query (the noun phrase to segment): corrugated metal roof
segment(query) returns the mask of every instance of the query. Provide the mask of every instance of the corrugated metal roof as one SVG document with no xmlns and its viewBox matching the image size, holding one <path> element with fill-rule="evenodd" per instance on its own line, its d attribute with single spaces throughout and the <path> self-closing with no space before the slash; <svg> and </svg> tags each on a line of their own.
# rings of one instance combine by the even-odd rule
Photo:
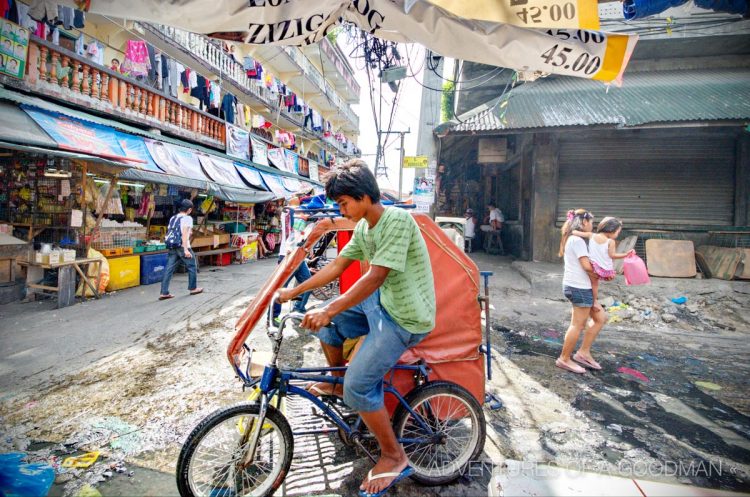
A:
<svg viewBox="0 0 750 497">
<path fill-rule="evenodd" d="M 664 71 L 627 74 L 622 87 L 606 86 L 596 81 L 567 77 L 544 78 L 518 87 L 510 95 L 504 120 L 499 117 L 499 107 L 496 100 L 487 107 L 475 109 L 459 122 L 450 123 L 449 132 L 469 132 L 608 124 L 624 127 L 663 122 L 733 120 L 750 120 L 750 69 L 718 69 L 698 71 Z"/>
</svg>

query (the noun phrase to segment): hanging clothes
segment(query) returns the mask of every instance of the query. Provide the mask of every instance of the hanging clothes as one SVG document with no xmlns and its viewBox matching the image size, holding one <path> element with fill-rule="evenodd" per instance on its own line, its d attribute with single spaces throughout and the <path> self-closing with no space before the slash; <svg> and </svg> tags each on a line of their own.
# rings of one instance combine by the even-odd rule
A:
<svg viewBox="0 0 750 497">
<path fill-rule="evenodd" d="M 221 110 L 223 117 L 226 121 L 230 123 L 234 123 L 235 119 L 235 107 L 237 103 L 237 99 L 234 95 L 230 93 L 226 93 L 222 99 L 221 104 Z"/>
<path fill-rule="evenodd" d="M 167 62 L 168 66 L 168 73 L 169 93 L 171 96 L 176 98 L 178 94 L 178 89 L 180 81 L 181 69 L 184 70 L 184 67 L 183 67 L 173 59 L 169 58 Z"/>
<path fill-rule="evenodd" d="M 75 11 L 74 9 L 73 27 L 77 29 L 83 29 L 85 26 L 85 14 L 86 13 L 81 10 L 76 9 Z"/>
<path fill-rule="evenodd" d="M 86 55 L 95 63 L 100 65 L 104 65 L 104 54 L 105 50 L 104 45 L 94 40 L 92 40 L 88 45 L 86 51 Z"/>
<path fill-rule="evenodd" d="M 60 23 L 63 25 L 64 29 L 69 30 L 73 29 L 74 13 L 74 9 L 71 7 L 61 5 L 57 5 L 57 17 Z"/>
<path fill-rule="evenodd" d="M 144 41 L 138 40 L 128 40 L 125 53 L 125 59 L 122 64 L 122 71 L 130 73 L 131 76 L 147 76 L 151 67 L 147 45 Z"/>
<path fill-rule="evenodd" d="M 75 43 L 75 51 L 77 55 L 84 55 L 85 51 L 85 45 L 84 36 L 82 33 L 77 39 Z"/>
<path fill-rule="evenodd" d="M 180 74 L 180 82 L 183 88 L 183 93 L 190 93 L 190 82 L 191 68 L 183 68 L 183 70 Z"/>
<path fill-rule="evenodd" d="M 220 85 L 218 81 L 213 81 L 215 82 L 210 83 L 209 92 L 209 96 L 210 108 L 222 108 L 222 103 Z"/>
<path fill-rule="evenodd" d="M 147 54 L 150 66 L 147 74 L 148 78 L 148 82 L 154 87 L 157 83 L 157 71 L 156 50 L 152 45 L 148 44 L 147 47 Z"/>
</svg>

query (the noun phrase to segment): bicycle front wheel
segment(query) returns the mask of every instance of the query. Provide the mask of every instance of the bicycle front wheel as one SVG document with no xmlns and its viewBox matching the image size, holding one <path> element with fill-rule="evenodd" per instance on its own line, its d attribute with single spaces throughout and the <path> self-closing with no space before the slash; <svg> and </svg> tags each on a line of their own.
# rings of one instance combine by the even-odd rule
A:
<svg viewBox="0 0 750 497">
<path fill-rule="evenodd" d="M 243 403 L 216 411 L 203 420 L 189 435 L 181 450 L 177 467 L 177 486 L 182 497 L 251 496 L 271 496 L 283 482 L 291 465 L 293 450 L 293 437 L 291 429 L 285 417 L 272 406 L 268 408 L 253 462 L 249 464 L 243 463 L 249 448 L 251 431 L 257 422 L 260 408 L 257 403 Z"/>
<path fill-rule="evenodd" d="M 414 389 L 405 398 L 411 412 L 399 403 L 393 418 L 394 432 L 399 440 L 404 440 L 403 445 L 411 466 L 416 470 L 411 478 L 425 485 L 443 485 L 456 480 L 470 463 L 477 460 L 483 449 L 486 435 L 486 421 L 481 407 L 473 395 L 464 388 L 454 383 L 443 381 L 429 382 Z"/>
</svg>

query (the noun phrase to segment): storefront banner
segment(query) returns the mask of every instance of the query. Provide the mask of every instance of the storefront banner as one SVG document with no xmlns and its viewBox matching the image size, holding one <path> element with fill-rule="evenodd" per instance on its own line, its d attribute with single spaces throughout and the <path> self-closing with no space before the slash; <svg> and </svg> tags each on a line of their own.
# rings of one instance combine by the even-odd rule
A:
<svg viewBox="0 0 750 497">
<path fill-rule="evenodd" d="M 524 71 L 560 74 L 608 82 L 620 80 L 638 35 L 607 34 L 586 29 L 596 29 L 599 21 L 596 0 L 532 0 L 516 1 L 478 0 L 474 2 L 455 0 L 319 0 L 311 7 L 310 1 L 225 0 L 218 9 L 213 0 L 182 0 L 177 10 L 172 0 L 99 0 L 91 3 L 90 11 L 98 14 L 175 26 L 191 31 L 250 44 L 305 45 L 319 42 L 338 22 L 347 21 L 382 39 L 403 43 L 418 43 L 443 56 Z M 76 0 L 61 0 L 67 5 L 74 6 Z M 32 0 L 33 5 L 43 0 Z"/>
<path fill-rule="evenodd" d="M 42 110 L 22 104 L 22 109 L 56 142 L 61 149 L 82 152 L 101 157 L 122 160 L 134 166 L 142 161 L 126 156 L 119 144 L 114 130 L 108 127 L 73 118 L 59 113 Z"/>
<path fill-rule="evenodd" d="M 315 161 L 311 159 L 308 160 L 309 164 L 309 178 L 312 180 L 316 181 L 320 181 L 319 178 L 319 174 L 318 163 Z"/>
<path fill-rule="evenodd" d="M 278 148 L 269 148 L 267 152 L 269 161 L 271 165 L 283 171 L 294 172 L 289 170 L 284 149 Z"/>
<path fill-rule="evenodd" d="M 227 155 L 245 160 L 249 160 L 250 146 L 250 133 L 243 129 L 228 123 L 226 123 L 226 149 Z"/>
<path fill-rule="evenodd" d="M 267 151 L 268 149 L 266 143 L 258 139 L 251 136 L 250 138 L 252 149 L 252 157 L 251 159 L 254 163 L 265 166 L 270 166 L 268 160 Z"/>
<path fill-rule="evenodd" d="M 135 167 L 148 171 L 162 173 L 161 169 L 156 164 L 149 153 L 143 138 L 118 131 L 115 131 L 117 141 L 125 155 L 132 160 Z"/>
<path fill-rule="evenodd" d="M 261 176 L 269 190 L 275 194 L 279 198 L 288 198 L 292 196 L 284 187 L 279 176 L 272 174 L 268 173 L 260 172 Z"/>
<path fill-rule="evenodd" d="M 145 141 L 148 150 L 153 159 L 156 163 L 165 173 L 177 176 L 205 181 L 210 180 L 203 172 L 196 153 L 193 149 L 147 139 Z"/>
<path fill-rule="evenodd" d="M 289 150 L 285 149 L 284 152 L 288 169 L 287 170 L 296 174 L 299 174 L 299 156 L 295 153 Z"/>
<path fill-rule="evenodd" d="M 246 182 L 255 187 L 263 189 L 268 191 L 268 187 L 265 184 L 263 180 L 259 171 L 255 169 L 245 165 L 238 163 L 233 163 L 236 170 L 242 177 Z"/>
<path fill-rule="evenodd" d="M 244 187 L 232 161 L 215 156 L 204 154 L 198 154 L 199 161 L 204 171 L 212 181 L 223 185 L 239 187 Z"/>
</svg>

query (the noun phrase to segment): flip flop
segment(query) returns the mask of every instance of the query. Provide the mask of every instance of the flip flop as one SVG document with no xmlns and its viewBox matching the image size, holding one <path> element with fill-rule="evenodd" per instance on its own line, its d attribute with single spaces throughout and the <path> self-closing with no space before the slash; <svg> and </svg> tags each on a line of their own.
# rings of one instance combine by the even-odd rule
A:
<svg viewBox="0 0 750 497">
<path fill-rule="evenodd" d="M 158 299 L 159 300 L 165 300 L 169 299 L 174 298 L 174 296 L 170 294 L 166 294 L 168 295 L 160 295 Z"/>
<path fill-rule="evenodd" d="M 203 288 L 197 288 L 197 289 L 190 291 L 190 295 L 197 295 L 203 292 Z"/>
<path fill-rule="evenodd" d="M 600 370 L 602 369 L 600 365 L 600 364 L 595 361 L 590 361 L 580 356 L 579 356 L 577 352 L 573 357 L 573 360 L 585 366 L 595 370 Z"/>
<path fill-rule="evenodd" d="M 361 489 L 359 491 L 359 497 L 380 497 L 386 494 L 391 488 L 402 480 L 410 476 L 415 472 L 413 468 L 407 465 L 405 469 L 400 472 L 389 472 L 373 475 L 371 469 L 368 473 L 368 482 L 377 479 L 391 477 L 395 477 L 391 483 L 379 492 L 374 494 L 368 493 Z"/>
<path fill-rule="evenodd" d="M 575 373 L 580 374 L 584 374 L 587 370 L 579 366 L 578 369 L 574 369 L 574 368 L 568 365 L 559 359 L 557 359 L 555 363 L 556 367 Z"/>
</svg>

